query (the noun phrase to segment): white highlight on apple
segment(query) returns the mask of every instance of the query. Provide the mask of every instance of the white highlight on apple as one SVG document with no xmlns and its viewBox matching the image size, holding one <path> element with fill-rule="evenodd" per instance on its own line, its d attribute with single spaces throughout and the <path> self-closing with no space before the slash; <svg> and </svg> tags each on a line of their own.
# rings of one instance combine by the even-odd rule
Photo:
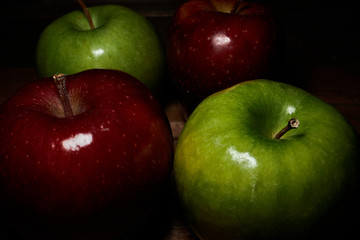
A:
<svg viewBox="0 0 360 240">
<path fill-rule="evenodd" d="M 95 56 L 99 56 L 103 54 L 104 52 L 104 50 L 102 49 L 96 49 L 98 50 L 93 50 L 92 52 Z"/>
<path fill-rule="evenodd" d="M 228 44 L 231 42 L 231 39 L 227 36 L 224 34 L 216 34 L 213 39 L 213 41 L 212 39 L 214 45 L 220 46 Z"/>
<path fill-rule="evenodd" d="M 293 106 L 289 105 L 287 108 L 287 110 L 286 110 L 288 114 L 291 114 L 295 112 L 296 108 Z"/>
<path fill-rule="evenodd" d="M 93 139 L 93 137 L 91 133 L 83 134 L 85 133 L 81 133 L 79 134 L 78 134 L 73 137 L 71 137 L 62 141 L 62 145 L 65 150 L 72 151 L 77 151 L 81 148 L 86 146 L 92 143 Z"/>
<path fill-rule="evenodd" d="M 230 147 L 227 151 L 231 156 L 233 161 L 244 165 L 249 168 L 254 168 L 257 166 L 257 162 L 256 159 L 247 152 L 241 152 L 237 151 L 234 147 Z"/>
</svg>

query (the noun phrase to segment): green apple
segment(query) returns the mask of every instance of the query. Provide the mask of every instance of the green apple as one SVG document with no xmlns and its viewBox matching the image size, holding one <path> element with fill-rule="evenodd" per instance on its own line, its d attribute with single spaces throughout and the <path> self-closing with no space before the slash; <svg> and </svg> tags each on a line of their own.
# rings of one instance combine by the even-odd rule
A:
<svg viewBox="0 0 360 240">
<path fill-rule="evenodd" d="M 88 69 L 99 68 L 120 70 L 126 72 L 141 81 L 155 93 L 159 87 L 164 67 L 164 53 L 163 46 L 152 24 L 144 17 L 138 13 L 128 8 L 118 5 L 103 5 L 88 8 L 92 20 L 94 25 L 94 29 L 91 28 L 87 17 L 81 10 L 71 12 L 57 19 L 45 28 L 39 38 L 36 53 L 36 61 L 38 73 L 41 77 L 47 77 L 52 76 L 57 73 L 72 74 L 80 72 Z"/>
<path fill-rule="evenodd" d="M 210 96 L 201 103 L 190 116 L 181 134 L 176 149 L 174 167 L 174 177 L 178 193 L 191 227 L 201 239 L 238 239 L 299 236 L 306 235 L 337 203 L 353 186 L 356 176 L 354 165 L 358 156 L 356 134 L 341 114 L 331 106 L 307 92 L 291 85 L 267 80 L 253 80 L 239 84 Z M 291 118 L 293 122 L 298 129 L 290 130 L 288 123 Z"/>
</svg>

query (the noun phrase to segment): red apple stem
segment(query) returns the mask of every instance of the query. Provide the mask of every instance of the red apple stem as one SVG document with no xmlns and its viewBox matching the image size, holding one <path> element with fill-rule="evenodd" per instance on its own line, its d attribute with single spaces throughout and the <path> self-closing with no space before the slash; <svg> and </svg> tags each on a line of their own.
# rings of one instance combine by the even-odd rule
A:
<svg viewBox="0 0 360 240">
<path fill-rule="evenodd" d="M 83 0 L 77 0 L 77 1 L 83 10 L 84 13 L 87 19 L 92 30 L 96 29 L 95 28 L 94 24 L 91 17 L 90 13 L 86 5 Z"/>
<path fill-rule="evenodd" d="M 294 118 L 293 118 L 289 120 L 287 125 L 277 133 L 277 135 L 273 138 L 275 139 L 279 139 L 287 132 L 292 129 L 298 128 L 300 123 L 298 119 Z"/>
<path fill-rule="evenodd" d="M 64 112 L 66 118 L 69 118 L 73 116 L 74 115 L 72 110 L 70 102 L 69 95 L 67 91 L 66 84 L 66 75 L 64 74 L 57 74 L 53 76 L 53 78 L 57 87 L 59 96 L 61 100 Z"/>
</svg>

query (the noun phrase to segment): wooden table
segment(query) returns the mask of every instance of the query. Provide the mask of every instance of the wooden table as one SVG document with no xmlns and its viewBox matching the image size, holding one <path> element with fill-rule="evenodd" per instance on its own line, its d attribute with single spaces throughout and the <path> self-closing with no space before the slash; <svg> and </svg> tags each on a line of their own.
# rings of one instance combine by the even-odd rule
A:
<svg viewBox="0 0 360 240">
<path fill-rule="evenodd" d="M 334 106 L 345 116 L 360 135 L 360 62 L 358 58 L 360 51 L 359 47 L 360 37 L 353 33 L 358 30 L 358 25 L 352 24 L 357 18 L 356 7 L 352 6 L 334 5 L 315 2 L 305 4 L 301 1 L 292 1 L 279 0 L 271 2 L 263 1 L 270 5 L 281 21 L 287 37 L 287 57 L 284 69 L 283 79 L 306 90 Z M 34 53 L 38 36 L 44 27 L 55 18 L 75 8 L 74 4 L 69 1 L 22 1 L 6 3 L 0 17 L 0 27 L 2 31 L 0 43 L 0 95 L 0 103 L 25 83 L 33 81 L 37 79 L 34 60 Z M 179 207 L 171 185 L 161 208 L 154 218 L 134 239 L 192 240 L 196 238 L 187 226 Z M 165 40 L 166 31 L 172 14 L 182 0 L 148 0 L 128 2 L 119 0 L 114 2 L 127 4 L 147 16 L 156 27 L 161 37 Z M 186 115 L 176 98 L 171 97 L 173 93 L 169 93 L 162 102 L 172 127 L 175 145 L 180 132 L 185 123 Z M 99 1 L 88 1 L 94 5 L 100 3 Z"/>
</svg>

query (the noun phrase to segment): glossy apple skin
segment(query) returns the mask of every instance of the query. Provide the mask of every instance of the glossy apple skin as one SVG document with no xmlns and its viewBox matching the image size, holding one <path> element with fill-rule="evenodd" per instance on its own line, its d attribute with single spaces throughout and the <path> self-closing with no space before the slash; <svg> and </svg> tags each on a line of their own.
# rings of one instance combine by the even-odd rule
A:
<svg viewBox="0 0 360 240">
<path fill-rule="evenodd" d="M 139 81 L 127 74 L 119 71 L 95 69 L 68 76 L 66 82 L 75 117 L 65 118 L 55 85 L 52 80 L 46 78 L 26 85 L 0 106 L 0 191 L 3 210 L 7 210 L 8 215 L 6 221 L 25 236 L 32 234 L 50 234 L 52 240 L 57 235 L 61 239 L 86 235 L 85 239 L 105 239 L 113 234 L 124 235 L 146 217 L 164 190 L 172 168 L 173 146 L 169 124 L 161 106 L 146 87 Z"/>
<path fill-rule="evenodd" d="M 338 111 L 328 104 L 304 91 L 287 84 L 266 80 L 256 80 L 245 82 L 210 96 L 201 103 L 190 116 L 181 134 L 176 147 L 174 165 L 174 175 L 179 196 L 190 224 L 193 229 L 201 239 L 260 239 L 269 237 L 291 239 L 300 236 L 306 236 L 321 224 L 319 219 L 326 217 L 331 209 L 335 209 L 336 202 L 353 189 L 356 178 L 354 164 L 359 158 L 357 139 L 353 129 Z M 289 131 L 280 139 L 274 139 L 275 135 L 287 124 L 288 120 L 295 117 L 301 122 L 299 128 Z M 340 224 L 350 219 L 339 218 L 332 228 L 328 226 L 320 236 L 339 229 Z M 340 232 L 344 237 L 348 232 Z"/>
<path fill-rule="evenodd" d="M 164 68 L 164 48 L 155 30 L 149 21 L 138 13 L 128 8 L 118 5 L 103 5 L 88 8 L 96 29 L 91 31 L 88 21 L 82 11 L 80 10 L 69 13 L 57 19 L 48 26 L 41 34 L 38 41 L 36 53 L 36 63 L 38 72 L 40 77 L 48 77 L 58 73 L 72 74 L 89 69 L 97 68 L 114 69 L 123 71 L 128 73 L 141 81 L 155 93 L 160 89 Z"/>
<path fill-rule="evenodd" d="M 240 7 L 245 7 L 239 14 L 230 13 L 237 0 L 218 1 L 214 0 L 189 0 L 179 7 L 172 20 L 167 39 L 167 56 L 170 75 L 175 88 L 184 104 L 191 111 L 202 100 L 211 94 L 231 86 L 242 81 L 263 78 L 274 79 L 277 74 L 283 47 L 283 38 L 277 24 L 267 8 L 261 5 L 253 3 L 242 2 Z"/>
</svg>

